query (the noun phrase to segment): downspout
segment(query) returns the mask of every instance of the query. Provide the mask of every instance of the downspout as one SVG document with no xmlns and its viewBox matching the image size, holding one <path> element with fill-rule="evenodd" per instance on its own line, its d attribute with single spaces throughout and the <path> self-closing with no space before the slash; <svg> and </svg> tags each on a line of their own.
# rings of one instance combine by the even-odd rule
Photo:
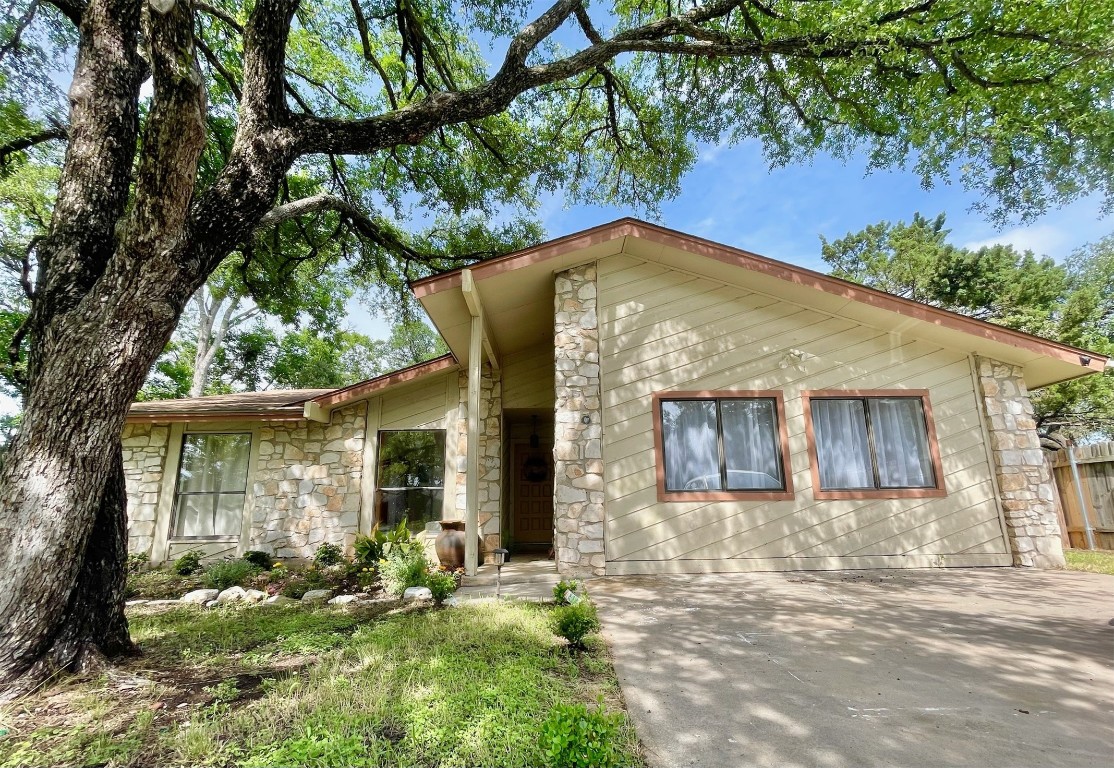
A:
<svg viewBox="0 0 1114 768">
<path fill-rule="evenodd" d="M 1081 511 L 1088 550 L 1096 550 L 1092 527 L 1089 518 L 1087 502 L 1083 493 L 1083 489 L 1082 484 L 1074 454 L 1074 440 L 1071 440 L 1066 448 L 1074 486 Z"/>
</svg>

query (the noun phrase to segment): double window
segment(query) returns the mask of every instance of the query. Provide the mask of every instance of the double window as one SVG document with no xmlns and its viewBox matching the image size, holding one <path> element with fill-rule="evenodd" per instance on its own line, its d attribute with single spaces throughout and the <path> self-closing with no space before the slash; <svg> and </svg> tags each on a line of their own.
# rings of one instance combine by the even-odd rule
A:
<svg viewBox="0 0 1114 768">
<path fill-rule="evenodd" d="M 810 437 L 809 446 L 814 478 L 814 496 L 819 499 L 852 498 L 889 498 L 944 495 L 939 457 L 925 392 L 900 391 L 833 391 L 804 393 L 804 408 Z"/>
<path fill-rule="evenodd" d="M 184 435 L 175 496 L 173 534 L 174 538 L 199 538 L 203 539 L 236 537 L 240 535 L 243 522 L 251 439 L 251 434 L 188 434 Z"/>
<path fill-rule="evenodd" d="M 792 498 L 791 481 L 787 475 L 786 440 L 784 430 L 784 412 L 780 392 L 729 392 L 659 393 L 654 395 L 655 430 L 659 498 L 663 500 L 720 500 L 754 498 Z"/>
<path fill-rule="evenodd" d="M 405 430 L 401 431 L 380 431 L 379 436 L 377 477 L 377 523 L 382 527 L 395 527 L 404 517 L 411 532 L 417 533 L 424 529 L 426 523 L 441 519 L 444 491 L 445 459 L 445 430 Z"/>
</svg>

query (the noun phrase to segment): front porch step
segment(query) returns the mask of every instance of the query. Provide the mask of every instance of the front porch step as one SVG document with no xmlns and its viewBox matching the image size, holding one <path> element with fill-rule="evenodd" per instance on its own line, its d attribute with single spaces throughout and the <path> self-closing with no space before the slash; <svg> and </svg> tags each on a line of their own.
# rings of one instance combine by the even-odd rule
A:
<svg viewBox="0 0 1114 768">
<path fill-rule="evenodd" d="M 502 567 L 502 586 L 527 584 L 554 587 L 561 579 L 556 570 L 554 560 L 542 559 L 544 560 L 513 560 Z M 462 588 L 481 587 L 496 587 L 498 579 L 496 566 L 492 564 L 485 564 L 478 569 L 476 575 L 463 577 Z"/>
</svg>

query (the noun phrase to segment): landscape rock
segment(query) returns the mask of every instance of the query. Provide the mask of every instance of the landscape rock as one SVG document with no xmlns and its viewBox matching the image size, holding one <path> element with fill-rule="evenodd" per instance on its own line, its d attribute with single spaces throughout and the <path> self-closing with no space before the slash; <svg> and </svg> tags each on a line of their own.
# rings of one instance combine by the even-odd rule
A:
<svg viewBox="0 0 1114 768">
<path fill-rule="evenodd" d="M 328 589 L 320 589 L 316 590 L 310 590 L 305 593 L 302 598 L 302 603 L 323 603 L 329 600 L 332 594 L 332 591 Z"/>
<path fill-rule="evenodd" d="M 125 603 L 126 606 L 142 605 L 147 603 L 149 601 L 145 599 L 135 599 L 131 600 L 127 600 Z"/>
<path fill-rule="evenodd" d="M 426 587 L 411 587 L 406 589 L 403 595 L 403 600 L 432 600 L 432 593 L 430 589 Z"/>
<path fill-rule="evenodd" d="M 300 604 L 299 600 L 279 594 L 268 597 L 264 600 L 264 604 L 269 605 L 278 605 L 282 606 L 287 605 Z"/>
<path fill-rule="evenodd" d="M 328 604 L 333 605 L 345 605 L 355 601 L 358 599 L 355 595 L 348 594 L 350 595 L 341 595 L 328 600 Z"/>
<path fill-rule="evenodd" d="M 221 604 L 215 599 L 205 602 L 205 608 L 212 608 L 216 607 Z"/>
<path fill-rule="evenodd" d="M 244 591 L 244 600 L 253 603 L 257 603 L 261 602 L 267 598 L 267 593 L 256 589 L 248 589 Z"/>
<path fill-rule="evenodd" d="M 181 602 L 199 604 L 204 604 L 217 599 L 220 590 L 212 589 L 198 589 L 187 593 L 181 598 Z"/>
<path fill-rule="evenodd" d="M 244 601 L 246 593 L 244 589 L 238 586 L 232 586 L 220 592 L 217 598 L 217 603 L 222 605 L 237 602 Z"/>
</svg>

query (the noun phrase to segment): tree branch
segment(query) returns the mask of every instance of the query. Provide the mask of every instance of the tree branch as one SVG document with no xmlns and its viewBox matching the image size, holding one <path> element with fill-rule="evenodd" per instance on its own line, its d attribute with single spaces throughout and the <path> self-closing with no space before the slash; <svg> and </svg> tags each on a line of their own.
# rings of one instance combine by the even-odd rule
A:
<svg viewBox="0 0 1114 768">
<path fill-rule="evenodd" d="M 76 26 L 80 26 L 82 17 L 88 4 L 85 0 L 45 0 L 46 4 L 50 5 L 54 7 Z"/>
<path fill-rule="evenodd" d="M 0 146 L 0 168 L 7 166 L 12 156 L 16 153 L 37 145 L 51 141 L 68 139 L 68 132 L 63 127 L 57 127 L 14 140 Z"/>
</svg>

